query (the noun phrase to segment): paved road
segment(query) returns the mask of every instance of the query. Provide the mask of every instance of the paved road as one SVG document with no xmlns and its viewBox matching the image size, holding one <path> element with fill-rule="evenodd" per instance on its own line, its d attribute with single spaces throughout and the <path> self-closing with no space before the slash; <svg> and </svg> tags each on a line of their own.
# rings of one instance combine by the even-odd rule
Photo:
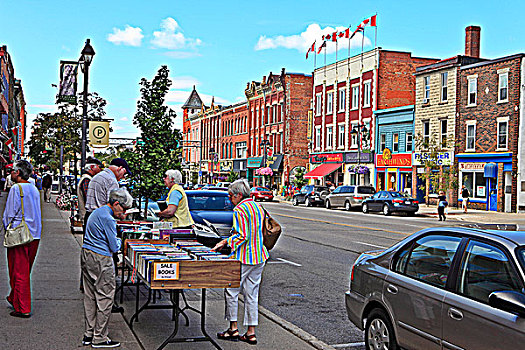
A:
<svg viewBox="0 0 525 350">
<path fill-rule="evenodd" d="M 422 228 L 440 226 L 438 219 L 425 217 L 408 217 L 395 215 L 387 217 L 377 214 L 363 214 L 358 211 L 329 210 L 317 207 L 309 208 L 302 206 L 294 207 L 286 203 L 266 203 L 265 207 L 283 226 L 284 232 L 277 245 L 271 253 L 271 258 L 265 270 L 261 291 L 261 305 L 328 344 L 340 349 L 362 349 L 363 334 L 348 320 L 344 304 L 344 294 L 348 287 L 350 267 L 361 252 L 386 248 Z M 452 220 L 447 222 L 448 226 L 455 224 Z"/>
</svg>

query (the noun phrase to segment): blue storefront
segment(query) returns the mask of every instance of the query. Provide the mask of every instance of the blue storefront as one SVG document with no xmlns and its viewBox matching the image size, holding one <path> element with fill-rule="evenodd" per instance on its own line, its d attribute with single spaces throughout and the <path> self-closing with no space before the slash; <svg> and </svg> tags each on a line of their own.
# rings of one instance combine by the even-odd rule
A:
<svg viewBox="0 0 525 350">
<path fill-rule="evenodd" d="M 462 185 L 465 185 L 471 195 L 469 201 L 471 207 L 484 210 L 511 212 L 512 196 L 511 190 L 512 186 L 512 152 L 494 152 L 492 153 L 463 153 L 457 154 L 459 183 L 458 190 L 458 197 L 460 202 L 462 201 L 461 192 Z M 498 202 L 500 206 L 498 209 Z"/>
</svg>

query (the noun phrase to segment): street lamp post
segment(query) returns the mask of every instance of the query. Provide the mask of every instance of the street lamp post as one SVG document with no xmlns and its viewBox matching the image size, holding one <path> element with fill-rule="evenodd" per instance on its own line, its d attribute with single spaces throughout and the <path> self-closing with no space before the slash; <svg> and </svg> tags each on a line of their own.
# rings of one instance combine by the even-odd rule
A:
<svg viewBox="0 0 525 350">
<path fill-rule="evenodd" d="M 87 119 L 88 97 L 89 68 L 90 65 L 95 54 L 94 50 L 90 43 L 90 39 L 87 39 L 79 60 L 84 76 L 83 104 L 82 127 L 81 157 L 81 168 L 84 169 L 86 163 L 87 129 Z"/>
<path fill-rule="evenodd" d="M 359 169 L 360 163 L 361 152 L 362 146 L 362 134 L 368 132 L 368 129 L 367 129 L 365 124 L 357 124 L 359 125 L 354 125 L 351 132 L 352 135 L 357 135 L 358 137 L 358 157 L 357 161 L 358 167 Z M 359 176 L 356 172 L 357 181 L 356 185 L 359 185 Z"/>
<path fill-rule="evenodd" d="M 271 145 L 269 140 L 265 139 L 261 141 L 261 146 L 263 149 L 263 159 L 262 168 L 266 167 L 267 157 L 267 147 Z M 264 174 L 263 177 L 263 186 L 266 186 Z"/>
</svg>

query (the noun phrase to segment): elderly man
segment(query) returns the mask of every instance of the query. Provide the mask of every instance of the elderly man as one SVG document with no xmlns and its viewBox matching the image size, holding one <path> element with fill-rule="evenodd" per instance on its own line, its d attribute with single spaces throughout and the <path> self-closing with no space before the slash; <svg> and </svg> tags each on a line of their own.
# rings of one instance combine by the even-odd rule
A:
<svg viewBox="0 0 525 350">
<path fill-rule="evenodd" d="M 163 221 L 173 222 L 173 228 L 180 227 L 188 227 L 194 224 L 194 222 L 189 211 L 188 202 L 184 189 L 178 184 L 182 183 L 182 173 L 178 170 L 169 170 L 165 172 L 164 182 L 169 190 L 168 196 L 166 201 L 168 207 L 157 215 L 165 220 Z"/>
<path fill-rule="evenodd" d="M 86 212 L 86 202 L 88 187 L 90 182 L 92 178 L 102 170 L 103 166 L 102 162 L 97 159 L 93 157 L 88 157 L 86 161 L 85 172 L 82 176 L 78 185 L 77 191 L 78 201 L 78 209 L 79 215 L 82 220 L 84 219 Z M 85 234 L 86 223 L 84 220 L 83 225 L 83 233 Z"/>
<path fill-rule="evenodd" d="M 117 347 L 121 344 L 108 338 L 108 324 L 113 304 L 116 286 L 115 281 L 115 272 L 112 258 L 112 254 L 118 252 L 121 246 L 121 240 L 117 238 L 116 223 L 116 218 L 124 219 L 125 211 L 131 207 L 133 200 L 125 188 L 110 191 L 107 204 L 97 209 L 89 216 L 86 226 L 86 232 L 82 248 L 81 259 L 82 276 L 85 290 L 84 297 L 85 323 L 85 330 L 82 345 L 90 345 L 94 348 L 101 348 Z"/>
</svg>

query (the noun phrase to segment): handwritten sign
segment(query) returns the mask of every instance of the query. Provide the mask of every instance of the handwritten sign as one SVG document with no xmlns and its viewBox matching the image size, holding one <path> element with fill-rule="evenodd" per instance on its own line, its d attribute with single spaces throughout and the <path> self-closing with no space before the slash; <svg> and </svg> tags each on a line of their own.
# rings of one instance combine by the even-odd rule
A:
<svg viewBox="0 0 525 350">
<path fill-rule="evenodd" d="M 155 263 L 154 276 L 154 280 L 179 280 L 179 262 L 162 262 L 160 263 Z"/>
</svg>

